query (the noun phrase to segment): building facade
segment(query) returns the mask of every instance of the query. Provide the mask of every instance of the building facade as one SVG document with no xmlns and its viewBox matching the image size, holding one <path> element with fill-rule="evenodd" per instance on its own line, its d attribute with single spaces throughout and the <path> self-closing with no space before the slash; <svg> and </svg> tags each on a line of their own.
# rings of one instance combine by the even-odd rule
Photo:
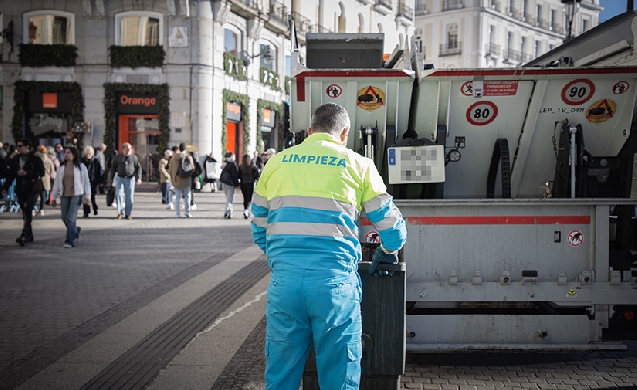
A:
<svg viewBox="0 0 637 390">
<path fill-rule="evenodd" d="M 561 0 L 416 0 L 415 8 L 416 28 L 414 34 L 417 46 L 425 56 L 425 62 L 433 64 L 435 68 L 471 68 L 520 66 L 563 44 L 565 40 L 589 30 L 599 24 L 599 14 L 603 9 L 599 4 L 599 0 L 589 0 L 575 1 L 575 5 L 563 4 Z"/>
<path fill-rule="evenodd" d="M 41 144 L 70 143 L 74 140 L 83 145 L 96 145 L 104 141 L 110 149 L 129 141 L 144 162 L 145 180 L 156 178 L 152 163 L 165 148 L 184 141 L 202 156 L 212 153 L 219 158 L 228 150 L 238 155 L 271 148 L 282 149 L 284 136 L 284 113 L 289 90 L 291 38 L 287 14 L 294 16 L 301 53 L 307 32 L 385 32 L 385 52 L 391 52 L 396 44 L 413 33 L 413 5 L 404 0 L 197 0 L 78 0 L 68 1 L 43 0 L 36 2 L 7 2 L 0 11 L 0 30 L 11 33 L 3 33 L 0 69 L 0 100 L 2 104 L 0 139 L 12 143 L 25 136 Z"/>
</svg>

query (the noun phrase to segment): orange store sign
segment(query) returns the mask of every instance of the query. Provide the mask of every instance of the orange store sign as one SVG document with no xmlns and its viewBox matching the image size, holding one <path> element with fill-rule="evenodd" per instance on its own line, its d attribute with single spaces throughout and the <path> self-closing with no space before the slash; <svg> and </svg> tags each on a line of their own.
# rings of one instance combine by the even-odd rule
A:
<svg viewBox="0 0 637 390">
<path fill-rule="evenodd" d="M 156 105 L 156 98 L 152 97 L 129 97 L 128 95 L 122 94 L 120 97 L 120 104 L 124 106 L 143 106 L 148 107 Z"/>
<path fill-rule="evenodd" d="M 56 108 L 58 107 L 57 98 L 57 93 L 42 93 L 42 104 L 43 108 Z"/>
</svg>

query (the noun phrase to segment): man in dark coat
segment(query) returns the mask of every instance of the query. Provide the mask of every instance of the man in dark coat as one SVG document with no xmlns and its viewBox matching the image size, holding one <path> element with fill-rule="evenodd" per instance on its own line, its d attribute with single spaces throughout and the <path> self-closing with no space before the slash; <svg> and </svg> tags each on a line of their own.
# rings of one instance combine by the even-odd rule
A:
<svg viewBox="0 0 637 390">
<path fill-rule="evenodd" d="M 23 214 L 23 226 L 22 233 L 15 241 L 22 246 L 34 239 L 31 225 L 33 217 L 33 209 L 40 191 L 34 192 L 33 186 L 35 181 L 41 179 L 45 172 L 43 162 L 39 157 L 35 156 L 32 147 L 32 142 L 28 139 L 21 139 L 16 144 L 16 148 L 18 152 L 9 162 L 9 166 L 7 174 L 7 180 L 2 189 L 3 197 L 15 179 L 15 193 Z"/>
</svg>

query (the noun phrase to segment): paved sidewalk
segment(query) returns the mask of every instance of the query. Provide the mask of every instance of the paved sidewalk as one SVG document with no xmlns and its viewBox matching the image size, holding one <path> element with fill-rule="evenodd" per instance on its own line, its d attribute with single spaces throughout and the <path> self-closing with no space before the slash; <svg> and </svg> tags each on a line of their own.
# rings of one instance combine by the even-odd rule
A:
<svg viewBox="0 0 637 390">
<path fill-rule="evenodd" d="M 264 255 L 251 241 L 249 223 L 242 216 L 241 194 L 235 196 L 235 216 L 230 220 L 223 219 L 225 200 L 223 193 L 197 193 L 193 218 L 175 219 L 175 211 L 166 210 L 157 193 L 136 193 L 132 221 L 116 220 L 116 209 L 104 207 L 104 196 L 98 196 L 100 209 L 98 217 L 77 218 L 83 236 L 74 249 L 62 249 L 65 231 L 57 209 L 46 207 L 44 217 L 36 216 L 34 222 L 35 242 L 22 248 L 15 243 L 21 224 L 21 214 L 0 214 L 0 389 L 133 389 L 172 390 L 176 389 L 259 390 L 263 387 L 266 288 L 269 280 L 269 271 Z M 626 341 L 628 351 L 585 353 L 464 353 L 408 354 L 406 371 L 401 384 L 401 389 L 637 389 L 637 341 Z"/>
</svg>

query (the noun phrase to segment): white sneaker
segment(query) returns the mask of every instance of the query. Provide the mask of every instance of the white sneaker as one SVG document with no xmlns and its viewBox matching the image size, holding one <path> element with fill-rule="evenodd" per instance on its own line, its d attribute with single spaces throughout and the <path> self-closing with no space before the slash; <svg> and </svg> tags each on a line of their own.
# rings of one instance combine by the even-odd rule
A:
<svg viewBox="0 0 637 390">
<path fill-rule="evenodd" d="M 44 216 L 44 214 L 43 210 L 39 210 L 37 214 L 41 216 Z"/>
<path fill-rule="evenodd" d="M 186 218 L 190 218 L 193 216 L 189 213 L 187 213 L 185 214 Z"/>
<path fill-rule="evenodd" d="M 192 210 L 196 210 L 197 208 L 196 204 L 194 204 L 189 208 Z"/>
<path fill-rule="evenodd" d="M 73 246 L 71 244 L 67 243 L 65 243 L 63 247 L 66 248 L 73 248 Z"/>
<path fill-rule="evenodd" d="M 173 210 L 174 210 L 174 206 L 171 202 L 166 208 L 166 209 Z"/>
<path fill-rule="evenodd" d="M 249 217 L 249 210 L 244 210 L 243 215 L 245 219 L 248 219 Z"/>
</svg>

